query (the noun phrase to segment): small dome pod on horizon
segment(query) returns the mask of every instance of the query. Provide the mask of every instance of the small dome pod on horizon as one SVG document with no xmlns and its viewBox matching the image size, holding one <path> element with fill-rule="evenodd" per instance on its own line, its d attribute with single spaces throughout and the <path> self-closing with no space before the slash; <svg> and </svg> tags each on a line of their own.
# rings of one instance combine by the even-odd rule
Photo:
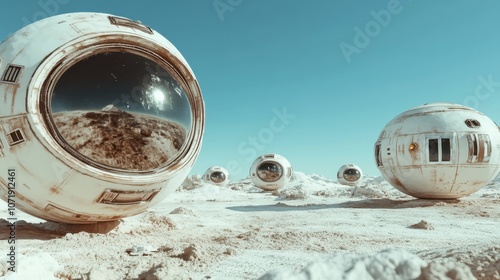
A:
<svg viewBox="0 0 500 280">
<path fill-rule="evenodd" d="M 250 169 L 250 177 L 255 186 L 262 189 L 267 191 L 274 190 L 281 188 L 286 185 L 289 181 L 293 173 L 291 165 L 287 159 L 280 155 L 276 154 L 266 154 L 257 158 L 253 163 Z"/>
<path fill-rule="evenodd" d="M 224 168 L 219 166 L 214 166 L 207 169 L 207 170 L 203 176 L 203 181 L 207 182 L 208 183 L 220 186 L 226 186 L 229 181 L 229 175 L 228 171 Z"/>
<path fill-rule="evenodd" d="M 429 103 L 411 109 L 397 116 L 385 126 L 375 144 L 375 162 L 383 177 L 394 187 L 404 193 L 418 198 L 441 199 L 453 199 L 462 197 L 477 191 L 487 184 L 500 173 L 500 130 L 496 123 L 480 112 L 471 108 L 457 104 L 445 103 Z"/>
<path fill-rule="evenodd" d="M 340 184 L 347 185 L 355 186 L 361 179 L 363 175 L 362 171 L 357 165 L 351 164 L 346 164 L 342 166 L 341 166 L 337 173 L 337 179 Z"/>
</svg>

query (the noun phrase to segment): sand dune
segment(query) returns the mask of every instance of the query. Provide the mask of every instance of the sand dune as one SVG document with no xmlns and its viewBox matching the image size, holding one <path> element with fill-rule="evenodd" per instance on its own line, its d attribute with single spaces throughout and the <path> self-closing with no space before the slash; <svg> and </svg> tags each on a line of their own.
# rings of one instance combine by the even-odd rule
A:
<svg viewBox="0 0 500 280">
<path fill-rule="evenodd" d="M 18 218 L 26 222 L 19 223 L 18 236 L 18 274 L 7 272 L 7 263 L 3 260 L 0 266 L 0 275 L 10 279 L 303 279 L 500 279 L 500 259 L 499 231 L 500 225 L 500 183 L 492 183 L 478 192 L 459 200 L 429 200 L 415 199 L 397 191 L 380 178 L 367 177 L 359 188 L 341 185 L 324 177 L 296 172 L 291 181 L 285 188 L 268 193 L 254 187 L 249 179 L 233 182 L 223 187 L 203 183 L 199 175 L 190 177 L 178 191 L 161 203 L 143 214 L 124 219 L 114 224 L 97 225 L 81 225 L 77 228 L 43 221 L 18 212 Z M 157 250 L 146 256 L 130 256 L 126 249 L 143 244 Z M 3 234 L 0 254 L 6 257 L 7 243 Z M 0 211 L 0 217 L 7 217 L 5 204 Z"/>
</svg>

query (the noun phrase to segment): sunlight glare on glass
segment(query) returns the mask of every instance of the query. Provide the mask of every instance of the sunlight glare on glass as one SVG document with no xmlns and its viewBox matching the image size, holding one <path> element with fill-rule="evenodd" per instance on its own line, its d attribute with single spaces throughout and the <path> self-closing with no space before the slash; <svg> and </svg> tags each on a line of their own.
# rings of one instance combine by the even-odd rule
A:
<svg viewBox="0 0 500 280">
<path fill-rule="evenodd" d="M 153 102 L 157 108 L 162 108 L 165 101 L 165 94 L 159 89 L 154 89 L 152 93 L 152 96 Z"/>
</svg>

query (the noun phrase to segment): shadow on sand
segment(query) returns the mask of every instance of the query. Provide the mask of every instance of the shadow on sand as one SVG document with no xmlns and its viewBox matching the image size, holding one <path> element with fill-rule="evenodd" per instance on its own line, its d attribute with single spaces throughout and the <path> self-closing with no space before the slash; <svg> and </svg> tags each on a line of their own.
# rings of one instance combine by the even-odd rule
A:
<svg viewBox="0 0 500 280">
<path fill-rule="evenodd" d="M 364 199 L 366 200 L 344 202 L 335 204 L 313 204 L 291 205 L 281 202 L 276 203 L 278 204 L 264 205 L 237 206 L 227 207 L 227 209 L 235 211 L 246 212 L 273 211 L 279 212 L 280 211 L 303 211 L 318 210 L 336 208 L 354 208 L 377 209 L 398 209 L 405 208 L 428 207 L 443 203 L 450 204 L 455 204 L 461 202 L 455 199 L 451 200 L 429 200 L 423 199 L 401 200 L 379 199 Z"/>
<path fill-rule="evenodd" d="M 23 220 L 20 220 L 15 222 L 15 238 L 18 239 L 47 240 L 59 238 L 64 236 L 68 233 L 76 233 L 81 232 L 106 234 L 115 228 L 120 224 L 119 220 L 115 221 L 103 222 L 91 224 L 67 224 L 52 222 L 34 223 L 30 223 Z M 6 240 L 10 238 L 9 221 L 4 219 L 0 219 L 0 228 L 8 230 L 0 230 L 0 240 Z"/>
</svg>

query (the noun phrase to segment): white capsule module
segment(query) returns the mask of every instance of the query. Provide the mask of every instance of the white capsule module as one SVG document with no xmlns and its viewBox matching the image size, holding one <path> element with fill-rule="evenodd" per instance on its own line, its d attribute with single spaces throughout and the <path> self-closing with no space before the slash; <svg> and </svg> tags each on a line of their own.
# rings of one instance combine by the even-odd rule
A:
<svg viewBox="0 0 500 280">
<path fill-rule="evenodd" d="M 363 175 L 362 171 L 357 165 L 351 164 L 346 164 L 342 166 L 341 166 L 337 173 L 337 179 L 340 184 L 354 186 L 358 184 L 361 179 Z"/>
<path fill-rule="evenodd" d="M 388 123 L 381 133 L 375 145 L 375 161 L 384 178 L 397 189 L 404 193 L 419 198 L 444 199 L 452 199 L 462 197 L 477 191 L 496 177 L 500 170 L 499 160 L 500 138 L 500 129 L 490 118 L 475 110 L 461 105 L 445 103 L 431 103 L 419 106 L 404 112 Z"/>
<path fill-rule="evenodd" d="M 280 155 L 276 154 L 266 154 L 257 158 L 253 163 L 250 169 L 250 177 L 255 186 L 264 190 L 275 190 L 281 188 L 286 185 L 289 181 L 293 173 L 291 165 L 287 159 Z"/>
<path fill-rule="evenodd" d="M 226 186 L 229 181 L 229 175 L 228 171 L 224 168 L 219 166 L 213 166 L 208 169 L 205 173 L 203 177 L 203 180 L 208 183 L 220 186 Z"/>
<path fill-rule="evenodd" d="M 188 175 L 200 149 L 204 127 L 204 103 L 195 75 L 178 50 L 162 35 L 140 22 L 112 15 L 96 13 L 70 13 L 47 18 L 27 26 L 13 34 L 0 44 L 0 170 L 0 195 L 4 201 L 15 201 L 16 207 L 30 214 L 48 220 L 67 223 L 90 223 L 115 220 L 140 213 L 159 202 L 176 189 Z"/>
</svg>

